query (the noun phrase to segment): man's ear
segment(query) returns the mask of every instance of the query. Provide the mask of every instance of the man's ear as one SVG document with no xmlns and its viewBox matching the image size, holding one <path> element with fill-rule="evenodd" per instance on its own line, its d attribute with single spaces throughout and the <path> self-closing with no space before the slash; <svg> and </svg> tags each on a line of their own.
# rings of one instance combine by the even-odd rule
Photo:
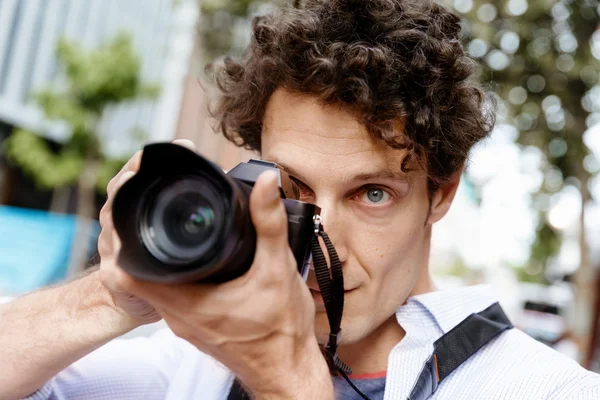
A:
<svg viewBox="0 0 600 400">
<path fill-rule="evenodd" d="M 448 211 L 454 199 L 460 180 L 464 168 L 461 168 L 453 174 L 448 180 L 441 183 L 436 191 L 433 193 L 430 207 L 430 211 L 427 224 L 434 224 L 443 218 Z"/>
</svg>

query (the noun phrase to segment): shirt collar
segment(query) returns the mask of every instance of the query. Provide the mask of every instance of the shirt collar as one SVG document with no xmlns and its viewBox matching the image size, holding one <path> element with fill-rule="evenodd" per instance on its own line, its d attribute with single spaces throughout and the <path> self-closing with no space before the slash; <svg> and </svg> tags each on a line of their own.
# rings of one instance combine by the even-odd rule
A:
<svg viewBox="0 0 600 400">
<path fill-rule="evenodd" d="M 434 326 L 441 330 L 440 334 L 445 334 L 470 315 L 481 311 L 497 301 L 493 287 L 489 285 L 476 285 L 478 286 L 461 287 L 441 290 L 410 297 L 407 301 L 397 312 L 397 320 L 407 333 L 414 329 Z"/>
</svg>

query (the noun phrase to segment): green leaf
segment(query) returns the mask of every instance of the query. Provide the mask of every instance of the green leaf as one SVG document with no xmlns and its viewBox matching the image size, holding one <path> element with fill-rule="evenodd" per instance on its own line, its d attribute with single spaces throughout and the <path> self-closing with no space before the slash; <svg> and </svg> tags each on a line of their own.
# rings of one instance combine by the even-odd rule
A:
<svg viewBox="0 0 600 400">
<path fill-rule="evenodd" d="M 5 140 L 3 145 L 6 156 L 10 162 L 20 166 L 24 173 L 31 177 L 40 189 L 48 190 L 54 188 L 67 186 L 76 183 L 83 168 L 83 157 L 76 153 L 66 149 L 57 154 L 52 152 L 44 140 L 31 132 L 24 130 L 18 130 Z"/>
<path fill-rule="evenodd" d="M 9 161 L 18 166 L 35 181 L 39 188 L 49 189 L 77 184 L 86 162 L 100 163 L 101 167 L 95 185 L 101 193 L 105 191 L 106 184 L 120 169 L 125 161 L 108 159 L 102 152 L 100 139 L 97 134 L 97 125 L 108 106 L 134 100 L 139 98 L 154 99 L 160 94 L 160 87 L 156 84 L 141 81 L 141 62 L 133 47 L 131 35 L 123 32 L 92 50 L 85 49 L 74 41 L 60 40 L 56 49 L 59 64 L 65 75 L 65 85 L 58 88 L 48 86 L 31 97 L 42 109 L 46 119 L 61 121 L 67 124 L 72 130 L 71 136 L 58 152 L 53 152 L 44 140 L 34 132 L 19 130 L 13 133 L 4 143 L 4 150 Z M 133 140 L 140 141 L 143 136 L 136 132 L 131 132 Z"/>
</svg>

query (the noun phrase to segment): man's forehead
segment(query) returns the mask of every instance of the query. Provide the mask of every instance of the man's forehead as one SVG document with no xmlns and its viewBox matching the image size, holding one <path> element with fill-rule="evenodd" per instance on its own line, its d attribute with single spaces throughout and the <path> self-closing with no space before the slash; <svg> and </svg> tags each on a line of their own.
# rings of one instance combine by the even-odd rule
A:
<svg viewBox="0 0 600 400">
<path fill-rule="evenodd" d="M 332 146 L 334 150 L 341 152 L 353 152 L 365 150 L 385 151 L 387 147 L 381 138 L 377 139 L 370 131 L 368 123 L 364 123 L 364 119 L 347 106 L 339 104 L 326 104 L 317 97 L 309 94 L 297 94 L 281 89 L 277 89 L 269 100 L 262 123 L 262 143 L 269 143 L 273 141 L 285 140 L 285 136 L 293 136 L 293 140 L 299 142 L 318 142 L 319 146 Z M 406 117 L 399 114 L 397 119 L 390 124 L 388 136 L 404 137 Z"/>
<path fill-rule="evenodd" d="M 325 103 L 316 96 L 309 94 L 295 93 L 279 88 L 273 94 L 267 104 L 263 121 L 263 134 L 276 134 L 277 132 L 290 130 L 303 132 L 309 135 L 320 137 L 324 139 L 373 140 L 362 120 L 361 116 L 347 106 L 338 103 L 330 104 Z M 405 117 L 399 114 L 397 119 L 393 123 L 393 131 L 399 135 L 404 135 Z"/>
<path fill-rule="evenodd" d="M 401 165 L 407 155 L 406 150 L 394 149 L 380 140 L 376 140 L 364 124 L 360 123 L 357 116 L 341 106 L 327 105 L 308 95 L 297 95 L 279 89 L 273 96 L 267 108 L 261 139 L 261 151 L 263 159 L 278 163 L 289 173 L 302 180 L 312 177 L 326 177 L 332 175 L 339 180 L 349 182 L 379 178 L 406 178 L 407 174 L 402 171 Z M 393 129 L 403 135 L 403 123 L 400 119 Z"/>
</svg>

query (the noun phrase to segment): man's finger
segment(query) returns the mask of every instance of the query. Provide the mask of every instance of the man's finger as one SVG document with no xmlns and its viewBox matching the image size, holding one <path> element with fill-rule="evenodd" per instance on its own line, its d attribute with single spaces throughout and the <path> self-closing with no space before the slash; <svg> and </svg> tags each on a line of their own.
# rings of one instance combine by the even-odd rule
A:
<svg viewBox="0 0 600 400">
<path fill-rule="evenodd" d="M 100 213 L 99 216 L 99 220 L 100 226 L 104 229 L 108 227 L 112 222 L 112 211 L 107 208 L 103 208 Z"/>
<path fill-rule="evenodd" d="M 126 182 L 134 176 L 135 176 L 136 172 L 132 171 L 124 171 L 119 177 L 119 179 L 114 182 L 112 189 L 113 190 L 108 196 L 107 200 L 102 208 L 101 213 L 112 213 L 112 204 L 114 200 L 114 197 L 116 193 L 121 187 Z"/>
<path fill-rule="evenodd" d="M 267 171 L 261 175 L 255 184 L 250 197 L 250 210 L 251 216 L 257 235 L 257 258 L 263 254 L 269 258 L 274 255 L 280 255 L 289 251 L 287 225 L 287 217 L 283 203 L 281 200 L 280 190 L 278 184 L 278 175 L 273 171 Z"/>
<path fill-rule="evenodd" d="M 103 258 L 113 255 L 112 236 L 112 228 L 104 227 L 99 234 L 98 243 L 98 252 L 102 260 Z"/>
<path fill-rule="evenodd" d="M 186 139 L 177 139 L 172 142 L 174 144 L 176 144 L 185 147 L 193 151 L 196 151 L 196 147 L 194 143 L 190 140 Z"/>
<path fill-rule="evenodd" d="M 121 177 L 124 173 L 132 171 L 134 173 L 139 171 L 140 166 L 143 152 L 140 150 L 135 153 L 122 168 L 117 175 L 110 180 L 107 186 L 107 193 L 109 198 L 115 190 L 115 186 L 119 181 Z"/>
</svg>

